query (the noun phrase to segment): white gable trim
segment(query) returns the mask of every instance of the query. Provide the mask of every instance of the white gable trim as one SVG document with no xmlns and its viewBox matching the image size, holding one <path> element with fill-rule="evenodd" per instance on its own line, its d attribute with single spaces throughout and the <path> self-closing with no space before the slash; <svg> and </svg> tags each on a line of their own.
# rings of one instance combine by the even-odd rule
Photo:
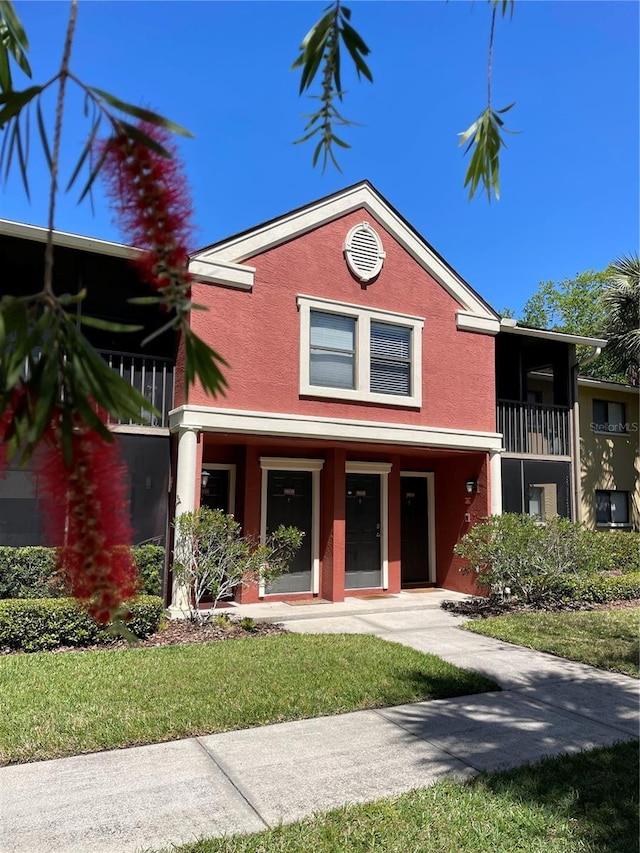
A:
<svg viewBox="0 0 640 853">
<path fill-rule="evenodd" d="M 203 250 L 193 256 L 193 262 L 239 264 L 244 260 L 271 249 L 346 215 L 355 210 L 364 209 L 383 227 L 387 230 L 421 267 L 431 274 L 460 305 L 463 310 L 465 326 L 458 325 L 465 330 L 496 334 L 499 329 L 499 318 L 438 256 L 390 207 L 378 193 L 366 182 L 349 188 L 340 193 L 319 201 L 223 242 L 212 248 Z"/>
</svg>

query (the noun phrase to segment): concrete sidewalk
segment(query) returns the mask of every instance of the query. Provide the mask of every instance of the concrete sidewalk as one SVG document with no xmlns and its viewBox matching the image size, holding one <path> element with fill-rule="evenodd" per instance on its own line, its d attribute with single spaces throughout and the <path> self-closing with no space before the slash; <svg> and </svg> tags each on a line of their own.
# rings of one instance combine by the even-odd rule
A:
<svg viewBox="0 0 640 853">
<path fill-rule="evenodd" d="M 549 755 L 578 751 L 638 737 L 638 681 L 459 630 L 460 619 L 439 609 L 439 599 L 456 595 L 435 593 L 325 606 L 284 607 L 285 618 L 275 615 L 273 605 L 252 605 L 237 609 L 258 618 L 279 619 L 291 631 L 369 633 L 436 654 L 455 664 L 484 673 L 501 685 L 503 691 L 268 726 L 260 728 L 0 769 L 0 849 L 5 853 L 126 853 L 228 833 L 256 831 L 342 804 L 392 796 L 446 777 L 467 778 L 482 770 L 511 767 Z"/>
</svg>

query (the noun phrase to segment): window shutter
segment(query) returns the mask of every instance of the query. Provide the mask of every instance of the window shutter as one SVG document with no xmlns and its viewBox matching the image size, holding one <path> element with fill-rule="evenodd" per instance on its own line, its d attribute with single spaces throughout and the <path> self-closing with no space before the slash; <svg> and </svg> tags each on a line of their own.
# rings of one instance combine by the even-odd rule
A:
<svg viewBox="0 0 640 853">
<path fill-rule="evenodd" d="M 310 311 L 310 384 L 319 386 L 351 389 L 355 388 L 354 360 L 355 350 L 355 318 L 346 316 L 316 311 Z"/>
<path fill-rule="evenodd" d="M 371 322 L 370 362 L 370 392 L 408 396 L 411 392 L 410 382 L 411 354 L 411 329 L 406 327 L 383 323 Z"/>
</svg>

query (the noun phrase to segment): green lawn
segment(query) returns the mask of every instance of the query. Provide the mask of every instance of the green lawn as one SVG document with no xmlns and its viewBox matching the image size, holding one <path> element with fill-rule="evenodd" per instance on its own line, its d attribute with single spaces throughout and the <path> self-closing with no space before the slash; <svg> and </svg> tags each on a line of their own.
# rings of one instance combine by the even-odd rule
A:
<svg viewBox="0 0 640 853">
<path fill-rule="evenodd" d="M 466 784 L 447 781 L 393 799 L 337 809 L 297 823 L 257 834 L 206 840 L 172 849 L 172 853 L 328 853 L 638 853 L 638 744 L 633 742 L 578 755 L 555 758 L 507 772 L 483 774 Z"/>
<path fill-rule="evenodd" d="M 499 689 L 490 680 L 451 665 L 434 656 L 371 636 L 349 635 L 285 635 L 193 645 L 87 652 L 19 654 L 0 657 L 0 763 L 29 761 L 173 739 L 283 721 Z"/>
<path fill-rule="evenodd" d="M 466 622 L 464 627 L 469 630 L 606 669 L 631 675 L 639 676 L 639 664 L 640 608 L 629 609 L 573 612 L 516 614 Z"/>
</svg>

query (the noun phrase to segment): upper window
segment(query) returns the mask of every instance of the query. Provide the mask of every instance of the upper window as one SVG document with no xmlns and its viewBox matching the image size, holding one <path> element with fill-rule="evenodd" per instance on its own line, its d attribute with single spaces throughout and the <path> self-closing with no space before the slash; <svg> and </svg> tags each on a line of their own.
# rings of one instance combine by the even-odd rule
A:
<svg viewBox="0 0 640 853">
<path fill-rule="evenodd" d="M 629 493 L 625 491 L 603 490 L 596 490 L 595 494 L 596 506 L 596 524 L 601 525 L 629 525 L 629 507 L 628 503 Z"/>
<path fill-rule="evenodd" d="M 423 320 L 415 317 L 299 295 L 301 334 L 300 369 L 300 394 L 376 402 L 388 405 L 400 405 L 417 407 L 421 406 L 421 340 Z"/>
<path fill-rule="evenodd" d="M 626 417 L 625 407 L 624 403 L 594 399 L 593 402 L 593 424 L 592 428 L 597 432 L 607 432 L 622 433 L 627 432 Z"/>
</svg>

